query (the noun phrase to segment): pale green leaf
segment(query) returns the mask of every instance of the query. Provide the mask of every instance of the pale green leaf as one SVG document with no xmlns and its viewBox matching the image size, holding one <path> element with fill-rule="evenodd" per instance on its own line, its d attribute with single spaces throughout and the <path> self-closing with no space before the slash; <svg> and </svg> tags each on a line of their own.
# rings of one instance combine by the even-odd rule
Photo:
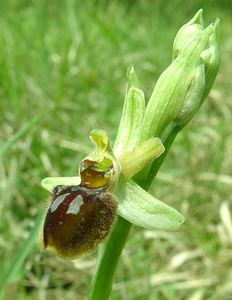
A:
<svg viewBox="0 0 232 300">
<path fill-rule="evenodd" d="M 38 214 L 35 219 L 33 228 L 31 230 L 28 237 L 23 241 L 22 241 L 21 245 L 19 249 L 15 249 L 15 253 L 12 257 L 9 263 L 5 269 L 1 271 L 0 278 L 0 299 L 3 295 L 5 286 L 8 282 L 13 281 L 17 281 L 17 280 L 19 276 L 22 271 L 24 272 L 23 267 L 28 256 L 33 250 L 36 245 L 38 235 L 42 218 L 44 214 L 44 212 L 39 210 Z"/>
</svg>

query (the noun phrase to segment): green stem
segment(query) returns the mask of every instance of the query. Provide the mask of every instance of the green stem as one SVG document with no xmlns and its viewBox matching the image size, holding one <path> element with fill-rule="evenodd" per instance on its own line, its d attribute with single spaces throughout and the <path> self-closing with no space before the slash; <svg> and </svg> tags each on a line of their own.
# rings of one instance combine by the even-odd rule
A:
<svg viewBox="0 0 232 300">
<path fill-rule="evenodd" d="M 146 178 L 146 180 L 143 184 L 143 188 L 146 190 L 148 190 L 158 172 L 166 157 L 177 135 L 183 127 L 179 126 L 174 126 L 176 127 L 173 127 L 168 136 L 163 142 L 165 147 L 165 150 L 163 154 L 155 160 L 154 161 L 151 166 L 148 174 Z"/>
<path fill-rule="evenodd" d="M 111 292 L 113 280 L 113 278 L 118 261 L 121 255 L 123 249 L 132 224 L 124 219 L 122 217 L 118 216 L 113 227 L 109 237 L 106 241 L 98 259 L 97 269 L 92 283 L 92 290 L 91 288 L 89 299 L 94 300 L 107 300 Z"/>
<path fill-rule="evenodd" d="M 89 300 L 108 300 L 111 292 L 114 274 L 120 257 L 123 249 L 132 224 L 121 217 L 119 215 L 116 220 L 109 236 L 102 248 L 99 256 L 95 274 L 92 283 L 89 298 Z M 136 183 L 146 190 L 148 190 L 154 178 L 162 164 L 176 136 L 181 128 L 179 127 L 174 127 L 171 131 L 164 143 L 165 149 L 166 149 L 163 155 L 162 155 L 152 164 L 146 179 Z"/>
</svg>

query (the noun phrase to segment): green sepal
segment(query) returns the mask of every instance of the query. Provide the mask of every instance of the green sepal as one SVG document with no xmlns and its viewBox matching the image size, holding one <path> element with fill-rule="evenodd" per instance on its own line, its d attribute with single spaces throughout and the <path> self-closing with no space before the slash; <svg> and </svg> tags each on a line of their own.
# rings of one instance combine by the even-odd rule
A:
<svg viewBox="0 0 232 300">
<path fill-rule="evenodd" d="M 156 229 L 169 231 L 173 231 L 177 230 L 184 221 L 183 215 L 173 208 L 169 206 L 155 198 L 140 187 L 136 183 L 129 179 L 121 175 L 119 179 L 118 184 L 114 192 L 117 198 L 118 202 L 118 209 L 117 213 L 122 217 L 130 222 L 135 225 L 150 229 Z"/>
<path fill-rule="evenodd" d="M 79 176 L 74 176 L 76 177 L 50 177 L 44 178 L 41 182 L 41 186 L 46 190 L 51 192 L 55 186 L 56 187 L 58 185 L 67 185 L 65 186 L 79 185 L 81 181 Z"/>
<path fill-rule="evenodd" d="M 140 138 L 141 133 L 143 125 L 143 119 L 145 108 L 145 97 L 143 91 L 137 87 L 138 82 L 137 77 L 133 68 L 128 71 L 128 80 L 126 96 L 125 100 L 121 119 L 114 146 L 114 151 L 117 157 L 123 152 L 127 150 L 131 150 L 137 145 Z"/>
<path fill-rule="evenodd" d="M 144 168 L 147 164 L 152 162 L 153 160 L 154 159 L 158 157 L 163 153 L 165 149 L 160 139 L 158 138 L 154 138 L 144 142 L 140 145 L 136 147 L 131 151 L 127 151 L 122 153 L 123 154 L 119 157 L 119 161 L 121 166 L 121 172 L 127 177 L 131 177 L 133 176 Z"/>
</svg>

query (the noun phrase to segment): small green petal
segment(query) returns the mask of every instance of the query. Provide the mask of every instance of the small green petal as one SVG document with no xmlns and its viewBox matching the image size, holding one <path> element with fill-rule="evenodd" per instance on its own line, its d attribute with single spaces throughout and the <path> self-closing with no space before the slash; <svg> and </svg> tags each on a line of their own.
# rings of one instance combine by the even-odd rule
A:
<svg viewBox="0 0 232 300">
<path fill-rule="evenodd" d="M 89 137 L 91 141 L 95 144 L 96 148 L 96 150 L 92 153 L 91 154 L 91 159 L 96 161 L 100 161 L 104 159 L 104 156 L 108 146 L 109 142 L 109 140 L 107 134 L 106 135 L 105 131 L 98 129 L 93 129 L 91 132 Z"/>
<path fill-rule="evenodd" d="M 114 170 L 113 175 L 110 179 L 110 190 L 113 189 L 113 188 L 117 181 L 120 171 L 120 166 L 117 159 L 114 154 L 112 149 L 107 135 L 105 131 L 99 129 L 95 129 L 91 131 L 90 135 L 90 139 L 95 145 L 95 150 L 90 153 L 87 157 L 85 157 L 83 161 L 84 165 L 86 160 L 89 160 L 96 163 L 95 167 L 93 168 L 98 167 L 94 170 L 96 171 L 107 171 L 113 165 Z M 81 162 L 80 167 L 82 164 Z"/>
<path fill-rule="evenodd" d="M 41 182 L 41 186 L 45 189 L 51 192 L 55 186 L 56 187 L 58 185 L 67 185 L 65 186 L 79 185 L 80 183 L 80 177 L 78 176 L 74 177 L 50 177 L 44 178 Z"/>
<path fill-rule="evenodd" d="M 131 177 L 143 169 L 143 167 L 152 162 L 152 160 L 160 156 L 164 151 L 165 150 L 163 145 L 160 139 L 158 138 L 154 138 L 149 140 L 148 140 L 136 147 L 131 151 L 124 152 L 119 158 L 122 173 L 127 177 Z"/>
<path fill-rule="evenodd" d="M 118 207 L 118 214 L 130 222 L 136 225 L 146 228 L 151 229 L 155 229 L 171 231 L 177 230 L 184 221 L 184 217 L 178 211 L 155 198 L 140 187 L 134 182 L 130 179 L 120 176 L 116 189 L 114 192 L 119 202 Z"/>
</svg>

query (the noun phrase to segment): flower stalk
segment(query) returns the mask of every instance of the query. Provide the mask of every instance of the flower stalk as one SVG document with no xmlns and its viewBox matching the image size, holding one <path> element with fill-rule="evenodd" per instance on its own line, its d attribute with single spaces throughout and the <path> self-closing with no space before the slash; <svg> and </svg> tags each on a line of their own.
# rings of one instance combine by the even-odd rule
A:
<svg viewBox="0 0 232 300">
<path fill-rule="evenodd" d="M 159 170 L 177 135 L 182 129 L 193 117 L 208 94 L 215 80 L 219 65 L 218 33 L 219 27 L 219 21 L 217 20 L 204 31 L 203 27 L 202 10 L 200 10 L 193 19 L 184 26 L 180 31 L 175 40 L 173 53 L 174 58 L 183 53 L 181 59 L 173 66 L 166 70 L 159 80 L 148 104 L 145 113 L 141 140 L 146 140 L 154 136 L 161 137 L 165 150 L 154 162 L 134 178 L 144 190 L 148 190 L 151 184 Z M 111 292 L 114 273 L 119 259 L 128 235 L 132 224 L 126 221 L 119 216 L 116 221 L 109 237 L 101 249 L 99 256 L 95 275 L 93 280 L 89 297 L 90 300 L 108 300 Z M 180 44 L 178 51 L 174 48 Z M 210 47 L 205 49 L 208 45 Z M 173 82 L 173 75 L 175 77 Z M 208 58 L 206 54 L 209 54 Z"/>
</svg>

